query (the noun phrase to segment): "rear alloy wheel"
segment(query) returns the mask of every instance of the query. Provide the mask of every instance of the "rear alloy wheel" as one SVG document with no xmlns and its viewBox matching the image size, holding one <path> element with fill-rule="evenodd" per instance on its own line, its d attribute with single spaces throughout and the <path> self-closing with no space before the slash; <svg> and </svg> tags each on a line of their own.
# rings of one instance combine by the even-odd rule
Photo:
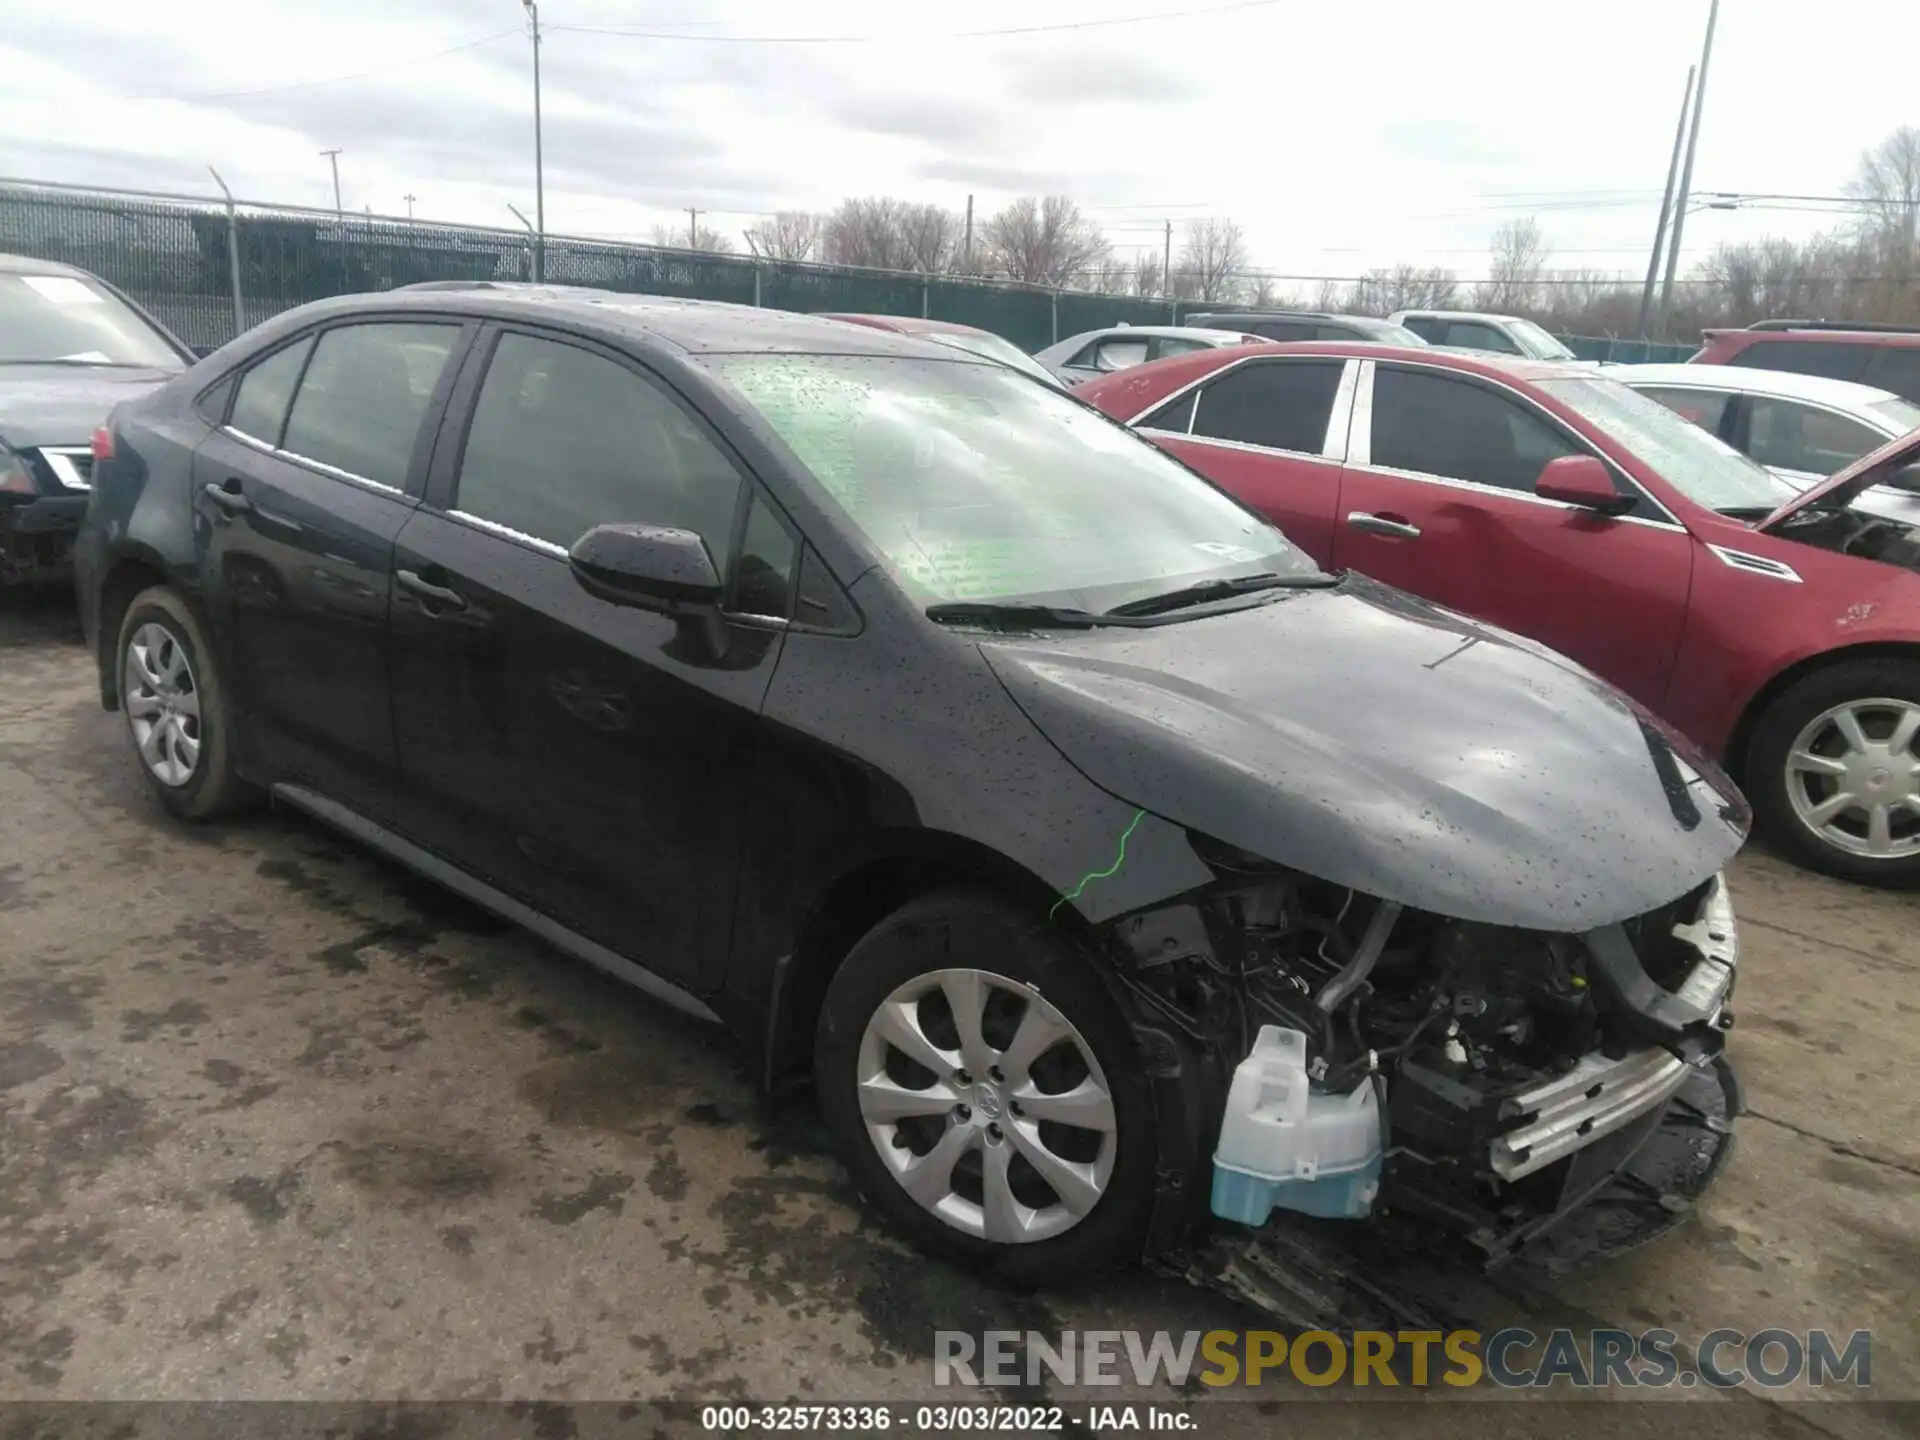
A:
<svg viewBox="0 0 1920 1440">
<path fill-rule="evenodd" d="M 190 783 L 196 771 L 201 751 L 201 709 L 199 689 L 184 643 L 158 620 L 143 623 L 129 638 L 122 680 L 122 699 L 139 755 L 153 778 L 166 787 L 177 788 Z"/>
<path fill-rule="evenodd" d="M 1086 958 L 1049 929 L 986 895 L 952 892 L 916 900 L 880 923 L 855 946 L 829 986 L 821 1014 L 814 1066 L 821 1104 L 844 1162 L 870 1203 L 921 1243 L 1020 1283 L 1047 1283 L 1083 1277 L 1140 1256 L 1155 1185 L 1152 1099 L 1127 1025 Z"/>
<path fill-rule="evenodd" d="M 146 777 L 163 804 L 182 819 L 201 820 L 233 809 L 253 798 L 255 792 L 238 775 L 234 765 L 233 732 L 213 654 L 194 615 L 179 595 L 158 585 L 138 594 L 126 610 L 118 632 L 118 700 Z"/>
<path fill-rule="evenodd" d="M 1920 667 L 1905 662 L 1868 660 L 1839 665 L 1798 682 L 1776 701 L 1757 728 L 1750 763 L 1756 807 L 1776 838 L 1814 868 L 1871 884 L 1908 884 L 1920 879 Z"/>
</svg>

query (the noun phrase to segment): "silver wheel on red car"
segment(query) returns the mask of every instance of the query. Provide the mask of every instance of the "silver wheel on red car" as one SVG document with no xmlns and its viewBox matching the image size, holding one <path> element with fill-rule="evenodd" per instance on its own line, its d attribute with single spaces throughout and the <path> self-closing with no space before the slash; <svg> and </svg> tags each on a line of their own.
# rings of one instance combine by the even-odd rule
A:
<svg viewBox="0 0 1920 1440">
<path fill-rule="evenodd" d="M 153 777 L 165 786 L 179 788 L 191 782 L 199 762 L 201 746 L 201 697 L 189 654 L 182 641 L 161 623 L 149 621 L 136 627 L 126 644 L 121 683 L 122 702 L 140 757 Z"/>
<path fill-rule="evenodd" d="M 960 1232 L 998 1244 L 1029 1244 L 1065 1233 L 1093 1211 L 1111 1178 L 1116 1148 L 1116 1121 L 1112 1093 L 1092 1049 L 1073 1024 L 1032 986 L 986 970 L 957 968 L 929 971 L 895 988 L 875 1009 L 860 1040 L 856 1094 L 868 1136 L 891 1177 L 917 1204 Z"/>
<path fill-rule="evenodd" d="M 1920 703 L 1882 697 L 1848 702 L 1830 707 L 1803 726 L 1788 755 L 1788 794 L 1798 819 L 1830 846 L 1871 859 L 1895 859 L 1920 852 L 1920 753 L 1913 747 L 1920 734 Z"/>
</svg>

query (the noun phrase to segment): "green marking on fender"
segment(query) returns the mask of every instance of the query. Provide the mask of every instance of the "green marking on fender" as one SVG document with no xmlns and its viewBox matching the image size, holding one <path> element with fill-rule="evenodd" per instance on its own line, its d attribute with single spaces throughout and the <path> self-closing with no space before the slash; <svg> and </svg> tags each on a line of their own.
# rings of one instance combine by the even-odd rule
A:
<svg viewBox="0 0 1920 1440">
<path fill-rule="evenodd" d="M 1087 885 L 1092 881 L 1111 877 L 1120 869 L 1125 857 L 1127 841 L 1145 815 L 1144 809 L 1137 809 L 1119 839 L 1118 853 L 1112 865 L 1103 870 L 1098 870 L 1085 875 L 1070 892 L 1064 893 L 1049 910 L 1049 919 L 1053 918 L 1061 906 L 1077 900 Z"/>
</svg>

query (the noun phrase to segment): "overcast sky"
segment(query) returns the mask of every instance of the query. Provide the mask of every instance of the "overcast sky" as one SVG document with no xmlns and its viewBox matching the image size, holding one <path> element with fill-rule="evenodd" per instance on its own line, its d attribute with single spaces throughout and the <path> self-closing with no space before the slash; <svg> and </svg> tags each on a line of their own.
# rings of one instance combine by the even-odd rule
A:
<svg viewBox="0 0 1920 1440">
<path fill-rule="evenodd" d="M 846 195 L 888 194 L 987 213 L 1019 193 L 1064 191 L 1098 217 L 1119 249 L 1159 248 L 1162 222 L 1220 213 L 1243 224 L 1255 266 L 1295 276 L 1347 275 L 1402 259 L 1481 276 L 1488 233 L 1505 218 L 1537 212 L 1562 265 L 1643 271 L 1687 68 L 1699 54 L 1708 0 L 1045 0 L 970 0 L 965 6 L 889 0 L 548 0 L 541 6 L 548 231 L 639 238 L 693 206 L 729 237 L 777 208 L 827 208 Z M 53 5 L 0 0 L 0 175 L 212 195 L 211 164 L 243 198 L 327 207 L 334 193 L 323 148 L 337 147 L 345 207 L 436 218 L 512 226 L 509 202 L 533 214 L 532 49 L 518 0 L 71 0 Z M 1723 0 L 1695 171 L 1695 189 L 1834 196 L 1867 146 L 1920 115 L 1913 66 L 1920 49 L 1920 0 Z M 1832 218 L 1780 209 L 1695 213 L 1685 233 L 1690 258 L 1722 240 L 1807 232 Z M 1042 25 L 1031 34 L 959 34 Z"/>
</svg>

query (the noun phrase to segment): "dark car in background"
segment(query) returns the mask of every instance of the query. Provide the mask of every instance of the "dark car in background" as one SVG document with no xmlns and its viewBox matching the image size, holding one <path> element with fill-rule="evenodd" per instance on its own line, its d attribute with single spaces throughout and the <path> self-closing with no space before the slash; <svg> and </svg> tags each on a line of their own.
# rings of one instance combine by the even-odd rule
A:
<svg viewBox="0 0 1920 1440">
<path fill-rule="evenodd" d="M 1737 953 L 1722 869 L 1745 838 L 1745 806 L 1720 772 L 1614 690 L 1545 652 L 1367 580 L 1327 576 L 1258 514 L 1080 401 L 946 344 L 798 314 L 606 292 L 478 283 L 322 301 L 278 317 L 112 419 L 75 565 L 104 704 L 125 714 L 133 759 L 168 809 L 203 820 L 267 791 L 695 1016 L 726 1021 L 769 1083 L 810 1072 L 843 1161 L 872 1203 L 911 1235 L 1004 1277 L 1070 1279 L 1174 1243 L 1207 1221 L 1215 1139 L 1258 1028 L 1298 1037 L 1289 1053 L 1353 1113 L 1391 1117 L 1352 1136 L 1387 1207 L 1421 1215 L 1494 1261 L 1541 1242 L 1682 1118 L 1710 1117 L 1635 1213 L 1670 1226 L 1716 1170 L 1734 1094 L 1721 1054 Z M 1237 1173 L 1229 1215 L 1264 1219 L 1282 1181 Z M 1366 1215 L 1373 1179 L 1338 1180 L 1344 1214 Z"/>
<path fill-rule="evenodd" d="M 190 350 L 124 295 L 84 269 L 0 253 L 0 588 L 67 577 L 69 550 L 87 503 L 94 431 L 118 402 L 142 394 L 193 363 Z"/>
<path fill-rule="evenodd" d="M 1276 342 L 1311 341 L 1361 341 L 1369 343 L 1423 347 L 1430 343 L 1415 331 L 1388 320 L 1365 316 L 1313 311 L 1235 311 L 1197 313 L 1183 317 L 1183 323 L 1194 327 L 1238 331 Z"/>
<path fill-rule="evenodd" d="M 1920 327 L 1825 321 L 1768 320 L 1740 329 L 1710 329 L 1703 332 L 1704 345 L 1689 362 L 1787 371 L 1870 385 L 1920 404 Z"/>
</svg>

